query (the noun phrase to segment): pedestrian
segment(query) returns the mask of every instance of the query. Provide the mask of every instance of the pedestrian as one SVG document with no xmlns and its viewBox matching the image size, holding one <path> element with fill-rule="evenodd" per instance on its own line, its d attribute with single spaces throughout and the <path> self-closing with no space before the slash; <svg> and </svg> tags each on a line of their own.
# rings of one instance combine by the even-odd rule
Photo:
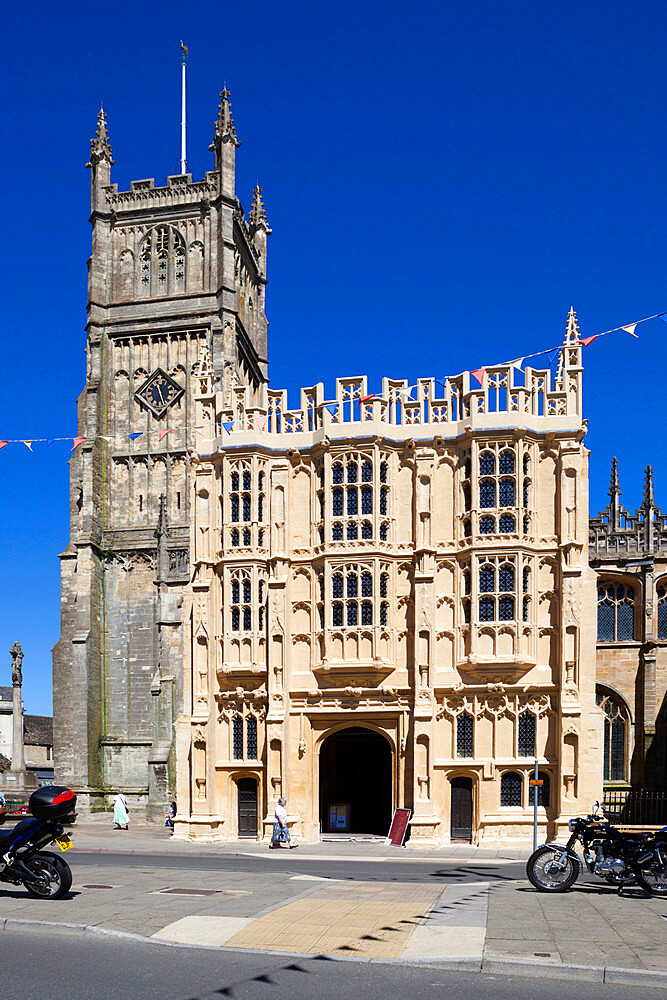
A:
<svg viewBox="0 0 667 1000">
<path fill-rule="evenodd" d="M 6 801 L 4 795 L 0 792 L 0 824 L 4 824 L 7 812 L 6 807 Z"/>
<path fill-rule="evenodd" d="M 174 828 L 174 819 L 176 815 L 176 802 L 172 801 L 165 818 L 165 826 L 173 830 Z"/>
<path fill-rule="evenodd" d="M 129 818 L 126 798 L 120 789 L 114 800 L 114 829 L 121 829 L 128 830 Z"/>
<path fill-rule="evenodd" d="M 286 844 L 290 849 L 300 846 L 292 843 L 287 822 L 287 811 L 285 807 L 287 802 L 286 798 L 280 797 L 276 806 L 274 816 L 274 822 L 271 842 L 269 846 L 270 849 L 279 849 L 281 844 Z"/>
</svg>

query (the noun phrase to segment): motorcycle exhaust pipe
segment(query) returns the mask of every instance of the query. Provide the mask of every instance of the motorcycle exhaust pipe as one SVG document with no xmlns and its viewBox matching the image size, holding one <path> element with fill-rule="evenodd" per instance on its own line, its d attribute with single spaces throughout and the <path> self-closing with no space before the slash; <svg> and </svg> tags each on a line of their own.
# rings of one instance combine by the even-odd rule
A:
<svg viewBox="0 0 667 1000">
<path fill-rule="evenodd" d="M 14 858 L 8 868 L 27 881 L 34 883 L 42 883 L 44 879 L 34 874 L 19 858 Z"/>
</svg>

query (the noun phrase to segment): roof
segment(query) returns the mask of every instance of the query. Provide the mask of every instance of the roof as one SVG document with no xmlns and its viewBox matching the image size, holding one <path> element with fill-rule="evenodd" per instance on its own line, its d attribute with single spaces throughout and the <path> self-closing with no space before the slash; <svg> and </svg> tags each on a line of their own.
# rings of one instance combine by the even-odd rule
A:
<svg viewBox="0 0 667 1000">
<path fill-rule="evenodd" d="M 5 755 L 0 754 L 0 773 L 4 772 L 10 768 L 11 764 L 10 760 L 4 756 Z"/>
<path fill-rule="evenodd" d="M 53 746 L 53 718 L 26 714 L 24 717 L 24 745 L 30 745 Z"/>
<path fill-rule="evenodd" d="M 12 702 L 13 700 L 13 688 L 11 687 L 0 686 L 0 700 Z"/>
</svg>

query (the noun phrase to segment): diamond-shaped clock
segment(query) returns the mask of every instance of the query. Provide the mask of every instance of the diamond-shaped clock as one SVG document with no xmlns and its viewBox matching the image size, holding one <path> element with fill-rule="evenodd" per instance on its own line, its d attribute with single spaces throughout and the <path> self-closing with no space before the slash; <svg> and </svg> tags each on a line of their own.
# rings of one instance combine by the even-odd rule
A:
<svg viewBox="0 0 667 1000">
<path fill-rule="evenodd" d="M 167 409 L 181 398 L 185 390 L 161 369 L 156 369 L 135 393 L 135 397 L 149 408 L 155 417 L 159 418 L 163 416 Z"/>
</svg>

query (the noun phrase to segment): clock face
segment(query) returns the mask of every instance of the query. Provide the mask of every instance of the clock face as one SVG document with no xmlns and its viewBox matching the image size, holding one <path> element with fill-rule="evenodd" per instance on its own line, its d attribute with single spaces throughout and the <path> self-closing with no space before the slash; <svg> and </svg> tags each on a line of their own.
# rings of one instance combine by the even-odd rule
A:
<svg viewBox="0 0 667 1000">
<path fill-rule="evenodd" d="M 184 394 L 184 389 L 162 370 L 158 368 L 135 393 L 136 398 L 146 405 L 157 418 L 163 416 L 169 406 L 173 405 Z"/>
</svg>

